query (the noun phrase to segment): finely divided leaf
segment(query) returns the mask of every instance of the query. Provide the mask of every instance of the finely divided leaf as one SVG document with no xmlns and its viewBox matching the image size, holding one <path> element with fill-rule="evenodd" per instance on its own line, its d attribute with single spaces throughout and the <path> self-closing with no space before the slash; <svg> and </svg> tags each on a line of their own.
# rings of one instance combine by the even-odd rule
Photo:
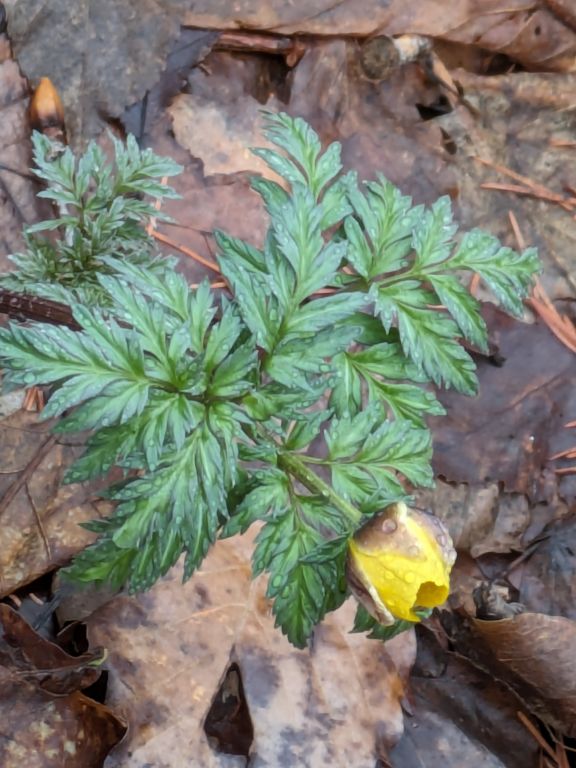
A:
<svg viewBox="0 0 576 768">
<path fill-rule="evenodd" d="M 521 316 L 523 312 L 523 299 L 528 295 L 535 276 L 541 269 L 536 249 L 530 248 L 518 253 L 509 248 L 502 247 L 496 238 L 479 230 L 473 230 L 465 235 L 457 252 L 450 262 L 450 266 L 455 269 L 469 269 L 477 272 L 490 288 L 506 310 L 517 316 Z"/>
<path fill-rule="evenodd" d="M 329 610 L 334 610 L 345 599 L 346 589 L 343 581 L 345 552 L 341 550 L 333 560 L 310 564 L 303 561 L 307 555 L 317 551 L 326 539 L 318 529 L 319 510 L 312 498 L 293 495 L 291 508 L 269 520 L 259 534 L 253 558 L 253 568 L 255 575 L 265 570 L 270 572 L 267 595 L 274 600 L 273 607 L 276 623 L 296 647 L 304 647 L 315 626 Z M 320 520 L 327 520 L 320 513 Z"/>
<path fill-rule="evenodd" d="M 381 286 L 373 292 L 376 310 L 379 314 L 386 329 L 397 323 L 401 342 L 405 354 L 438 385 L 445 384 L 467 394 L 475 394 L 477 386 L 474 363 L 466 351 L 457 341 L 459 334 L 457 325 L 446 313 L 433 309 L 434 295 L 423 290 L 418 282 L 407 280 Z"/>
<path fill-rule="evenodd" d="M 430 432 L 426 429 L 417 428 L 410 422 L 384 420 L 381 408 L 374 404 L 353 417 L 333 421 L 330 428 L 325 435 L 334 489 L 340 494 L 361 505 L 365 503 L 376 504 L 376 508 L 402 496 L 404 492 L 396 473 L 402 473 L 413 485 L 432 486 L 433 478 L 430 463 L 432 452 Z"/>
<path fill-rule="evenodd" d="M 416 254 L 415 269 L 424 271 L 432 265 L 444 261 L 449 256 L 452 245 L 452 239 L 457 230 L 457 226 L 453 222 L 453 218 L 450 198 L 446 196 L 438 199 L 428 210 L 424 211 L 415 223 L 412 238 L 412 246 Z"/>
</svg>

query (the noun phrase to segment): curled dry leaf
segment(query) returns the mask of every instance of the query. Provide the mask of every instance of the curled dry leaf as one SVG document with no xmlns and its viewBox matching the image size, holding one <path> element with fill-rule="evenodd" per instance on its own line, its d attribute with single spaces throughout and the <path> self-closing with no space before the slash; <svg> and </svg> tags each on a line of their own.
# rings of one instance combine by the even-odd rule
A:
<svg viewBox="0 0 576 768">
<path fill-rule="evenodd" d="M 41 690 L 58 695 L 66 694 L 87 687 L 96 681 L 101 674 L 100 665 L 105 655 L 101 649 L 97 649 L 78 657 L 71 656 L 57 645 L 42 637 L 13 609 L 5 604 L 0 604 L 0 677 L 5 681 L 30 683 Z"/>
<path fill-rule="evenodd" d="M 576 622 L 562 617 L 531 613 L 523 613 L 513 618 L 494 621 L 474 620 L 474 626 L 489 648 L 500 666 L 496 676 L 505 681 L 538 717 L 567 736 L 576 737 L 576 668 L 575 664 L 576 632 Z"/>
<path fill-rule="evenodd" d="M 268 30 L 284 34 L 348 35 L 367 36 L 377 33 L 390 35 L 411 34 L 425 35 L 453 42 L 459 42 L 506 54 L 524 65 L 562 71 L 574 67 L 575 44 L 573 31 L 576 18 L 571 0 L 547 0 L 541 3 L 510 0 L 504 6 L 491 0 L 429 0 L 425 4 L 414 0 L 390 0 L 386 4 L 375 0 L 346 0 L 336 3 L 331 0 L 312 0 L 304 5 L 285 0 L 243 0 L 232 5 L 226 0 L 198 0 L 184 15 L 185 23 L 191 26 L 230 29 Z"/>
<path fill-rule="evenodd" d="M 16 611 L 4 604 L 0 604 L 0 714 L 3 732 L 10 737 L 0 739 L 0 764 L 6 768 L 100 768 L 108 752 L 123 736 L 126 729 L 123 723 L 106 707 L 84 696 L 79 690 L 93 683 L 101 674 L 100 665 L 103 658 L 102 650 L 98 649 L 78 657 L 72 657 L 55 644 L 41 637 Z"/>
</svg>

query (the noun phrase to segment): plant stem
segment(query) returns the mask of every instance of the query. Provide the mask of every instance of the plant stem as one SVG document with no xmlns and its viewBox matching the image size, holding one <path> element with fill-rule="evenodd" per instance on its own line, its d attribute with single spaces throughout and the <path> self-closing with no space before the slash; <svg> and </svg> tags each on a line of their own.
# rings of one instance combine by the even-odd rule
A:
<svg viewBox="0 0 576 768">
<path fill-rule="evenodd" d="M 353 505 L 337 494 L 332 487 L 323 480 L 303 462 L 301 458 L 289 452 L 282 452 L 278 454 L 278 466 L 291 474 L 303 485 L 310 491 L 322 496 L 345 515 L 352 523 L 356 525 L 362 521 L 362 513 Z"/>
</svg>

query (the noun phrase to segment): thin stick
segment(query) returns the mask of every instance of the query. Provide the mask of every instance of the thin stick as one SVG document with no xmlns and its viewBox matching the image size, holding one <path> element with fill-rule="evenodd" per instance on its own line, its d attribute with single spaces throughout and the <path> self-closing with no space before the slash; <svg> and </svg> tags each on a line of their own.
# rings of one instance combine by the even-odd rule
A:
<svg viewBox="0 0 576 768">
<path fill-rule="evenodd" d="M 512 228 L 517 245 L 519 250 L 525 250 L 526 244 L 515 215 L 513 211 L 509 210 L 508 213 L 509 218 Z"/>
<path fill-rule="evenodd" d="M 37 525 L 39 530 L 45 547 L 48 560 L 51 561 L 52 555 L 49 541 L 46 533 L 39 513 L 31 494 L 27 482 L 24 487 L 25 489 L 26 495 L 34 513 Z"/>
<path fill-rule="evenodd" d="M 220 270 L 217 264 L 205 258 L 194 251 L 184 246 L 180 245 L 165 235 L 155 230 L 150 234 L 157 240 L 179 251 L 197 262 L 219 274 L 220 274 Z"/>
<path fill-rule="evenodd" d="M 151 217 L 149 222 L 146 228 L 146 232 L 149 236 L 153 236 L 153 234 L 156 228 L 156 217 Z M 159 212 L 162 204 L 162 198 L 157 198 L 154 203 L 154 209 Z M 161 180 L 161 185 L 166 186 L 167 185 L 168 177 L 164 176 Z"/>
<path fill-rule="evenodd" d="M 474 159 L 478 162 L 499 172 L 507 176 L 538 193 L 538 196 L 553 197 L 559 197 L 557 194 L 545 186 L 535 182 L 531 179 L 516 172 L 504 166 L 484 159 L 476 156 Z M 558 201 L 560 205 L 569 211 L 572 211 L 572 206 L 568 204 L 561 198 L 562 202 Z"/>
<path fill-rule="evenodd" d="M 490 190 L 509 192 L 517 194 L 531 197 L 549 202 L 556 203 L 568 211 L 572 211 L 576 206 L 576 201 L 572 198 L 566 198 L 556 193 L 550 192 L 544 192 L 520 185 L 490 182 L 481 183 L 479 188 Z"/>
<path fill-rule="evenodd" d="M 517 716 L 520 721 L 533 737 L 540 747 L 556 762 L 556 756 L 554 752 L 540 733 L 536 727 L 526 715 L 522 712 L 518 711 Z"/>
</svg>

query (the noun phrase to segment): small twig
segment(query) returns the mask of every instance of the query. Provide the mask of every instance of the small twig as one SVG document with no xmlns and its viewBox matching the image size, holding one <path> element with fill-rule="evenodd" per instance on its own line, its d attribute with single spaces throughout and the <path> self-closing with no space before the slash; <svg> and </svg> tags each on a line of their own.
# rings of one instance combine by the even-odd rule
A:
<svg viewBox="0 0 576 768">
<path fill-rule="evenodd" d="M 504 166 L 476 156 L 474 159 L 478 162 L 521 183 L 523 188 L 527 188 L 533 191 L 533 196 L 552 201 L 557 203 L 571 213 L 574 208 L 574 204 L 568 202 L 562 197 L 545 186 L 534 181 L 528 177 L 522 175 Z"/>
<path fill-rule="evenodd" d="M 81 327 L 74 318 L 70 307 L 64 304 L 40 297 L 0 289 L 0 314 L 6 314 L 10 317 L 17 320 L 28 319 L 55 325 L 65 325 L 74 330 L 81 330 Z"/>
<path fill-rule="evenodd" d="M 151 217 L 149 222 L 146 228 L 146 232 L 149 236 L 153 236 L 154 232 L 156 229 L 156 217 Z M 158 197 L 155 201 L 153 206 L 156 211 L 160 211 L 162 203 L 162 198 Z M 164 176 L 161 180 L 161 185 L 166 186 L 167 185 L 168 177 Z"/>
<path fill-rule="evenodd" d="M 48 538 L 46 533 L 39 513 L 28 486 L 27 482 L 24 487 L 29 502 L 35 515 L 37 525 L 39 530 L 45 547 L 48 560 L 51 561 L 52 555 Z"/>
<path fill-rule="evenodd" d="M 513 211 L 509 210 L 508 214 L 518 249 L 521 251 L 525 250 L 526 244 L 515 215 Z"/>
<path fill-rule="evenodd" d="M 175 242 L 165 235 L 155 230 L 150 234 L 157 240 L 179 251 L 197 262 L 219 274 L 220 274 L 220 270 L 217 264 L 209 260 L 192 250 Z"/>
<path fill-rule="evenodd" d="M 41 606 L 45 606 L 46 604 L 44 601 L 33 592 L 30 592 L 28 596 L 35 604 Z"/>
<path fill-rule="evenodd" d="M 228 288 L 227 282 L 221 281 L 210 282 L 210 286 L 212 289 L 227 288 Z M 200 283 L 190 283 L 189 286 L 192 289 L 196 289 L 200 287 Z"/>
<path fill-rule="evenodd" d="M 520 721 L 529 732 L 543 751 L 544 750 L 556 763 L 556 757 L 555 753 L 543 737 L 537 728 L 525 714 L 519 711 L 518 710 L 517 716 Z"/>
<path fill-rule="evenodd" d="M 486 182 L 479 185 L 481 189 L 509 192 L 530 197 L 548 202 L 557 203 L 566 210 L 571 211 L 576 208 L 576 201 L 572 198 L 566 198 L 554 192 L 544 193 L 525 186 L 510 184 L 490 182 Z"/>
<path fill-rule="evenodd" d="M 13 594 L 10 594 L 6 595 L 7 600 L 8 599 L 13 603 L 17 610 L 20 609 L 21 605 L 22 605 L 22 601 L 17 595 Z"/>
<path fill-rule="evenodd" d="M 39 387 L 34 386 L 26 390 L 25 396 L 22 405 L 22 409 L 28 412 L 34 412 L 38 413 L 42 411 L 45 404 L 43 392 Z"/>
</svg>

